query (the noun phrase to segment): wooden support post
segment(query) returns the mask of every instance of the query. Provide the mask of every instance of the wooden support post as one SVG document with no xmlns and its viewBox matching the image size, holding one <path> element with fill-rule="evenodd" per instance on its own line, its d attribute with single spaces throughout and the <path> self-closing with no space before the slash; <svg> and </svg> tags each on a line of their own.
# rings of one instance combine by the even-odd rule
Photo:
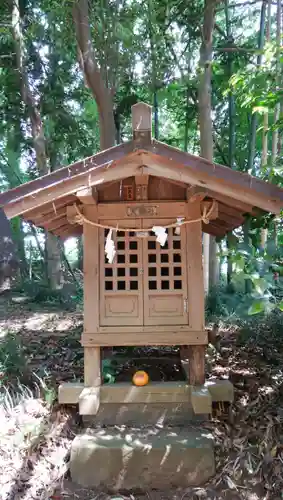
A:
<svg viewBox="0 0 283 500">
<path fill-rule="evenodd" d="M 83 235 L 84 245 L 84 333 L 98 332 L 99 323 L 99 262 L 98 247 L 99 239 L 98 228 L 87 223 L 84 223 L 84 231 Z M 100 347 L 84 347 L 84 385 L 87 387 L 99 387 L 101 384 L 101 372 Z M 97 205 L 85 205 L 85 217 L 97 220 Z"/>
<path fill-rule="evenodd" d="M 186 225 L 187 237 L 186 245 L 187 251 L 188 288 L 188 302 L 189 326 L 196 331 L 204 331 L 205 327 L 204 320 L 204 295 L 203 278 L 202 255 L 202 235 L 201 222 L 197 222 Z M 185 352 L 189 359 L 188 368 L 189 381 L 191 385 L 202 385 L 205 381 L 205 346 L 201 345 L 197 345 L 188 347 Z M 200 200 L 194 201 L 198 205 L 200 215 Z"/>
<path fill-rule="evenodd" d="M 189 346 L 189 381 L 191 385 L 203 385 L 205 382 L 205 346 Z"/>
<path fill-rule="evenodd" d="M 100 347 L 84 347 L 84 385 L 87 387 L 99 387 L 101 384 L 101 368 L 100 351 Z"/>
<path fill-rule="evenodd" d="M 190 350 L 188 345 L 181 345 L 180 348 L 180 353 L 181 365 L 183 372 L 185 376 L 188 381 L 190 380 L 189 369 Z"/>
</svg>

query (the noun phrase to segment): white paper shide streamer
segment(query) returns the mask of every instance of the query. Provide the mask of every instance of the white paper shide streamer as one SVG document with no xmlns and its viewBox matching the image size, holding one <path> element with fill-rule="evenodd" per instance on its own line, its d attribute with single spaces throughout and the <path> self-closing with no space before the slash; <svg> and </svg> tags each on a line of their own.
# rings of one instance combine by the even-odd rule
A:
<svg viewBox="0 0 283 500">
<path fill-rule="evenodd" d="M 116 253 L 115 245 L 113 240 L 112 235 L 113 230 L 111 229 L 110 229 L 107 235 L 105 246 L 105 253 L 109 263 L 112 264 L 114 260 Z"/>
<path fill-rule="evenodd" d="M 105 253 L 109 263 L 112 264 L 114 260 L 116 253 L 115 245 L 112 234 L 114 229 L 109 229 L 106 239 L 105 248 Z M 167 240 L 168 236 L 167 229 L 162 226 L 153 226 L 152 229 L 156 237 L 156 241 L 163 247 Z M 180 236 L 181 227 L 184 223 L 184 218 L 178 217 L 176 221 L 175 234 Z M 136 231 L 136 237 L 147 237 L 149 233 L 148 234 L 148 230 Z"/>
<path fill-rule="evenodd" d="M 152 229 L 156 236 L 156 241 L 159 242 L 162 247 L 164 246 L 167 240 L 168 234 L 167 236 L 166 230 L 164 227 L 160 226 L 153 226 Z"/>
<path fill-rule="evenodd" d="M 175 231 L 174 230 L 175 235 L 180 235 L 181 229 L 181 225 L 183 224 L 184 220 L 184 218 L 182 217 L 178 217 L 176 222 L 176 226 Z"/>
</svg>

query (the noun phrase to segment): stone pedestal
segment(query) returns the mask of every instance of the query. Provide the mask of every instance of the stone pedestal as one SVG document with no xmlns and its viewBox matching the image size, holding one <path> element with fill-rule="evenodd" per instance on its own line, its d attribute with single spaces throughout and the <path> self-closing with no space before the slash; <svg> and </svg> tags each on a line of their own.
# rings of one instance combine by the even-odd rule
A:
<svg viewBox="0 0 283 500">
<path fill-rule="evenodd" d="M 141 430 L 130 428 L 122 431 L 117 428 L 99 429 L 88 429 L 74 439 L 72 446 L 70 468 L 72 480 L 86 487 L 93 487 L 115 491 L 121 490 L 150 489 L 166 490 L 175 487 L 185 487 L 202 484 L 215 473 L 215 466 L 212 436 L 201 427 L 188 429 L 172 428 L 160 429 L 154 427 Z"/>
</svg>

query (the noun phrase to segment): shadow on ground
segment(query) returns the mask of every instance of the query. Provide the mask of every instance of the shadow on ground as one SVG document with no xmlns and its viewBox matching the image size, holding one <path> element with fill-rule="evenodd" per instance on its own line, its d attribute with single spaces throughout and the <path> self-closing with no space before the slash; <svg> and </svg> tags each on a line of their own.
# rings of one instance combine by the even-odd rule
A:
<svg viewBox="0 0 283 500">
<path fill-rule="evenodd" d="M 150 491 L 142 494 L 138 492 L 122 492 L 125 498 L 164 500 L 202 499 L 253 500 L 282 500 L 283 482 L 283 392 L 282 384 L 283 346 L 282 339 L 283 325 L 282 314 L 265 319 L 261 318 L 245 325 L 224 325 L 220 352 L 215 354 L 208 361 L 210 375 L 229 378 L 235 386 L 235 403 L 230 411 L 220 405 L 214 409 L 214 415 L 208 426 L 215 438 L 217 475 L 204 487 L 162 492 Z M 82 488 L 72 483 L 68 477 L 67 466 L 68 455 L 73 437 L 80 429 L 71 414 L 58 407 L 46 416 L 48 424 L 39 434 L 41 439 L 35 442 L 30 451 L 26 450 L 22 466 L 18 467 L 16 456 L 19 445 L 13 444 L 11 453 L 15 453 L 14 470 L 11 470 L 11 460 L 6 468 L 2 453 L 0 472 L 2 478 L 11 480 L 9 496 L 2 499 L 16 500 L 47 499 L 106 500 L 110 493 Z M 6 334 L 11 331 L 22 340 L 24 353 L 30 372 L 45 373 L 56 386 L 63 380 L 76 380 L 82 376 L 82 350 L 79 343 L 82 319 L 80 313 L 65 311 L 51 307 L 33 309 L 30 304 L 13 305 L 0 301 L 0 326 Z M 5 439 L 1 416 L 0 446 L 3 452 Z M 60 468 L 54 457 L 60 457 Z M 50 428 L 57 429 L 53 435 Z"/>
</svg>

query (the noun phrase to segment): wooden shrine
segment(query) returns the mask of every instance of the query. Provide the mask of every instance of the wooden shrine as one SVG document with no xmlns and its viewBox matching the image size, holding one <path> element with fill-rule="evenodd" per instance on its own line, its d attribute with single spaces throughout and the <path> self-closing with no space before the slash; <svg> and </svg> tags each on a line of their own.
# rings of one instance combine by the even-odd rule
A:
<svg viewBox="0 0 283 500">
<path fill-rule="evenodd" d="M 11 190 L 0 195 L 0 203 L 8 218 L 20 215 L 25 219 L 63 238 L 83 234 L 84 256 L 84 329 L 81 340 L 84 351 L 84 384 L 63 384 L 59 391 L 59 401 L 63 403 L 79 403 L 80 414 L 96 414 L 102 401 L 123 402 L 128 396 L 131 383 L 103 385 L 101 378 L 101 346 L 179 345 L 188 378 L 187 383 L 168 386 L 168 400 L 175 401 L 191 397 L 195 413 L 210 413 L 212 400 L 232 400 L 232 387 L 220 381 L 209 385 L 205 381 L 205 348 L 208 341 L 204 321 L 204 294 L 202 260 L 202 231 L 221 238 L 228 232 L 243 224 L 246 214 L 257 215 L 262 211 L 279 213 L 283 203 L 283 190 L 247 174 L 240 173 L 171 147 L 151 138 L 151 107 L 140 102 L 132 109 L 133 137 L 131 141 L 114 147 Z M 153 400 L 160 390 L 150 384 L 143 389 L 133 388 L 132 398 Z M 106 242 L 110 249 L 110 259 L 105 252 Z"/>
</svg>

